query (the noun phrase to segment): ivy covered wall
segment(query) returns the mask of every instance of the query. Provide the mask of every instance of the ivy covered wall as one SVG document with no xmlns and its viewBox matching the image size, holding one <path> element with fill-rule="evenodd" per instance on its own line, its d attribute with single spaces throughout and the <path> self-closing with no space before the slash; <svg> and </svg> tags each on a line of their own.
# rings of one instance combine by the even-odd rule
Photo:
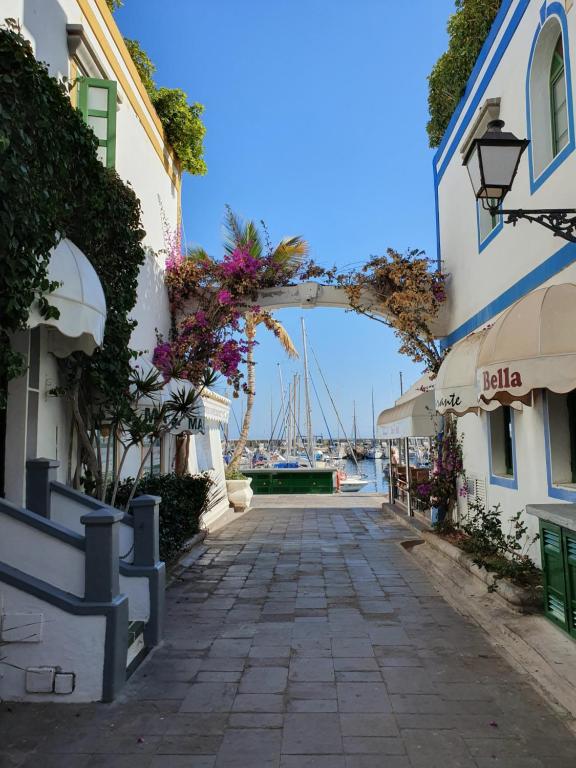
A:
<svg viewBox="0 0 576 768">
<path fill-rule="evenodd" d="M 134 324 L 128 317 L 136 302 L 138 274 L 145 257 L 139 202 L 131 188 L 122 182 L 116 172 L 103 166 L 96 156 L 97 141 L 92 131 L 72 106 L 65 86 L 49 75 L 46 67 L 35 59 L 31 46 L 15 26 L 0 29 L 0 123 L 0 360 L 0 407 L 5 406 L 7 382 L 24 371 L 26 361 L 11 349 L 11 335 L 25 329 L 30 308 L 35 299 L 40 299 L 44 315 L 57 312 L 50 305 L 50 286 L 47 276 L 50 252 L 61 237 L 68 237 L 76 243 L 89 259 L 98 273 L 106 296 L 107 318 L 103 347 L 90 358 L 78 352 L 67 360 L 69 384 L 76 388 L 76 403 L 88 413 L 90 402 L 111 400 L 119 396 L 127 386 L 131 353 L 129 343 Z"/>
</svg>

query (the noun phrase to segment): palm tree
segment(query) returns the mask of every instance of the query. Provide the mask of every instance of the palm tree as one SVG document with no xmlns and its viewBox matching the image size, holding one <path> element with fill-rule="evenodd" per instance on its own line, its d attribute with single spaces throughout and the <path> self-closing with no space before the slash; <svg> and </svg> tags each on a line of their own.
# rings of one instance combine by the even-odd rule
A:
<svg viewBox="0 0 576 768">
<path fill-rule="evenodd" d="M 253 345 L 258 325 L 263 324 L 275 334 L 287 354 L 294 359 L 299 355 L 292 340 L 282 324 L 267 312 L 247 312 L 245 319 L 245 332 L 249 347 L 246 360 L 247 370 L 247 396 L 246 409 L 241 430 L 228 470 L 233 471 L 237 468 L 248 439 L 255 396 L 255 365 L 253 353 Z M 240 247 L 244 248 L 255 258 L 263 258 L 265 254 L 260 231 L 253 221 L 242 222 L 228 207 L 225 222 L 225 250 L 229 253 Z M 296 236 L 282 239 L 275 248 L 269 247 L 267 255 L 273 263 L 296 270 L 308 252 L 308 244 L 302 237 Z"/>
</svg>

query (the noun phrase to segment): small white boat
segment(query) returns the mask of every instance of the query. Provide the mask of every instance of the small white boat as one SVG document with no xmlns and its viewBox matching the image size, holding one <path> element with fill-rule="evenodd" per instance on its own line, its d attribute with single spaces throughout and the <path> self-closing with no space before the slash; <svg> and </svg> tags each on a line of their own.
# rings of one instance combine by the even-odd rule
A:
<svg viewBox="0 0 576 768">
<path fill-rule="evenodd" d="M 339 488 L 341 492 L 356 492 L 362 489 L 369 481 L 364 479 L 360 476 L 347 476 L 339 481 Z"/>
<path fill-rule="evenodd" d="M 372 447 L 374 448 L 369 449 L 367 453 L 366 454 L 366 458 L 375 460 L 380 459 L 382 459 L 383 455 L 383 453 L 382 449 L 377 447 Z"/>
</svg>

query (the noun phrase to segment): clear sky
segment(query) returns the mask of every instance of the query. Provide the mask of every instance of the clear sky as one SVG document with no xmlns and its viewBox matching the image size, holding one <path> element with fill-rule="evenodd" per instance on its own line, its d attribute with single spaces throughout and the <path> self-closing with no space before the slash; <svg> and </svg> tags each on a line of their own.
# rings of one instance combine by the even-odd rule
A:
<svg viewBox="0 0 576 768">
<path fill-rule="evenodd" d="M 357 265 L 391 247 L 401 250 L 418 247 L 435 257 L 435 228 L 431 152 L 427 143 L 427 74 L 447 45 L 446 21 L 454 9 L 454 0 L 163 0 L 127 0 L 116 16 L 122 34 L 139 40 L 157 67 L 156 84 L 185 89 L 190 98 L 205 105 L 207 176 L 185 176 L 183 186 L 183 222 L 187 245 L 200 244 L 212 254 L 220 253 L 222 217 L 227 203 L 241 216 L 266 222 L 273 240 L 297 233 L 309 240 L 312 257 L 321 264 Z M 334 308 L 307 311 L 285 310 L 277 314 L 301 349 L 300 316 L 304 313 L 309 337 L 348 432 L 351 428 L 353 400 L 357 407 L 359 434 L 371 434 L 371 388 L 374 392 L 376 412 L 390 405 L 399 394 L 399 371 L 409 386 L 419 376 L 420 368 L 397 354 L 397 342 L 391 330 L 373 321 Z M 256 352 L 257 397 L 251 437 L 270 436 L 270 406 L 279 407 L 278 362 L 286 380 L 302 366 L 287 360 L 274 337 L 262 330 Z M 330 428 L 336 434 L 336 419 L 324 390 L 322 400 Z M 315 403 L 314 432 L 326 434 L 326 427 Z M 319 392 L 322 386 L 314 365 L 311 369 Z M 238 431 L 232 417 L 231 438 Z M 234 407 L 239 420 L 241 407 L 237 401 Z"/>
</svg>

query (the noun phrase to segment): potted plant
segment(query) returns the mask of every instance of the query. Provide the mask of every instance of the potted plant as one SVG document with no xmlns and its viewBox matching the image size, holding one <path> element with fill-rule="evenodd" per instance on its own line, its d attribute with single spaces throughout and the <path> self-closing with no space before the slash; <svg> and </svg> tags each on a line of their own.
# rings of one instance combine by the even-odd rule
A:
<svg viewBox="0 0 576 768">
<path fill-rule="evenodd" d="M 252 479 L 246 476 L 237 469 L 233 468 L 226 471 L 226 482 L 228 499 L 235 512 L 244 512 L 249 508 L 253 493 L 251 486 Z"/>
</svg>

